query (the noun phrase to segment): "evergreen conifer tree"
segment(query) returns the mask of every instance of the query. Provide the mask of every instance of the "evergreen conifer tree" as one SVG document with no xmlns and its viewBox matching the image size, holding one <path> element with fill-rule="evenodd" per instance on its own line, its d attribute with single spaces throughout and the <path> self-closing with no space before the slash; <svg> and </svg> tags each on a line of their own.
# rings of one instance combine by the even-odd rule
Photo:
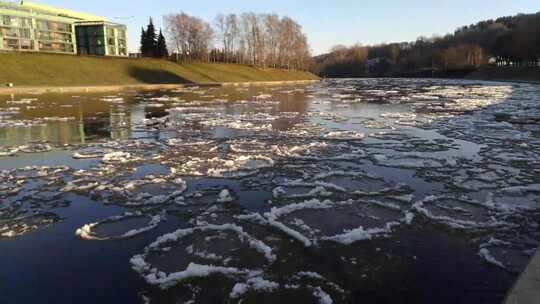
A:
<svg viewBox="0 0 540 304">
<path fill-rule="evenodd" d="M 146 32 L 144 28 L 141 29 L 140 47 L 140 51 L 143 56 L 147 53 L 147 48 L 146 43 L 147 37 Z"/>
<path fill-rule="evenodd" d="M 156 33 L 156 30 L 151 17 L 149 23 L 146 29 L 142 28 L 141 35 L 141 42 L 140 50 L 143 57 L 159 57 L 158 40 Z"/>
<path fill-rule="evenodd" d="M 145 49 L 148 51 L 144 54 L 143 52 L 143 57 L 153 57 L 157 56 L 157 36 L 155 26 L 154 26 L 152 18 L 150 18 L 149 23 L 146 30 Z"/>
<path fill-rule="evenodd" d="M 157 48 L 156 57 L 162 58 L 166 58 L 169 55 L 167 46 L 166 41 L 161 29 L 160 30 L 157 41 Z"/>
</svg>

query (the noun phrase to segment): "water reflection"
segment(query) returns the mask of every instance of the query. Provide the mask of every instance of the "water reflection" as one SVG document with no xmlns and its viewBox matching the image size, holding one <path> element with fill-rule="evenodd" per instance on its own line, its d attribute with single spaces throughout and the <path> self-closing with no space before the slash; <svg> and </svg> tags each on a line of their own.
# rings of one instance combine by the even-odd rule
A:
<svg viewBox="0 0 540 304">
<path fill-rule="evenodd" d="M 278 107 L 271 107 L 270 111 L 306 113 L 307 109 L 307 99 L 304 91 L 291 87 L 280 87 L 281 93 L 276 93 L 277 88 L 250 87 L 246 88 L 219 88 L 149 92 L 127 92 L 112 94 L 105 99 L 119 98 L 117 102 L 106 102 L 102 94 L 68 95 L 64 94 L 22 95 L 0 96 L 0 146 L 18 146 L 34 142 L 47 142 L 59 146 L 83 144 L 103 139 L 122 140 L 132 137 L 136 126 L 142 124 L 145 119 L 158 118 L 168 115 L 168 109 L 187 102 L 197 103 L 202 102 L 223 103 L 222 115 L 236 115 L 257 110 L 250 107 L 244 107 L 233 103 L 249 100 L 255 96 L 273 94 L 272 101 L 279 101 Z M 282 129 L 295 123 L 288 121 L 276 121 L 274 127 Z"/>
</svg>

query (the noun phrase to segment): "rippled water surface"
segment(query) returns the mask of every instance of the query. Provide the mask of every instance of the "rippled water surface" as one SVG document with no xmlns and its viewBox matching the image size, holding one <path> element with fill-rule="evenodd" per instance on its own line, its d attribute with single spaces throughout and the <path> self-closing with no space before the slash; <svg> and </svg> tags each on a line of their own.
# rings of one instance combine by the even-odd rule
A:
<svg viewBox="0 0 540 304">
<path fill-rule="evenodd" d="M 244 303 L 404 303 L 499 303 L 540 244 L 540 85 L 434 80 L 329 80 L 312 86 L 283 87 L 189 88 L 172 91 L 66 95 L 0 96 L 0 296 L 12 303 Z"/>
</svg>

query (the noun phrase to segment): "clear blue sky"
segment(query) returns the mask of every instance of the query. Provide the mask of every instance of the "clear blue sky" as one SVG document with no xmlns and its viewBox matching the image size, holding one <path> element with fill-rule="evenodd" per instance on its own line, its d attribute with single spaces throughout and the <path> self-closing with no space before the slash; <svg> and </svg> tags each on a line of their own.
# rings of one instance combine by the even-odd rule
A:
<svg viewBox="0 0 540 304">
<path fill-rule="evenodd" d="M 107 17 L 112 21 L 128 24 L 130 50 L 135 51 L 138 47 L 141 26 L 146 24 L 149 16 L 154 17 L 157 25 L 161 26 L 162 15 L 182 11 L 212 21 L 217 13 L 239 13 L 247 11 L 262 13 L 274 13 L 289 15 L 303 25 L 314 53 L 318 54 L 326 52 L 335 44 L 344 44 L 348 45 L 356 43 L 371 44 L 386 42 L 411 41 L 422 35 L 429 37 L 435 34 L 447 34 L 459 26 L 473 23 L 481 20 L 520 13 L 531 13 L 540 11 L 540 0 L 374 0 L 211 0 L 75 0 L 35 0 L 35 2 L 72 9 Z"/>
</svg>

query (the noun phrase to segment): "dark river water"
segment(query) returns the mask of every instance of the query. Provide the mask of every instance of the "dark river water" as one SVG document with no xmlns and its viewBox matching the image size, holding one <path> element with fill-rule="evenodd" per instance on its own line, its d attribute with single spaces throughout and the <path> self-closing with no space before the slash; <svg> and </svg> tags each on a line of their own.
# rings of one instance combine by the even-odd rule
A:
<svg viewBox="0 0 540 304">
<path fill-rule="evenodd" d="M 179 90 L 106 94 L 56 94 L 0 97 L 0 303 L 203 303 L 341 303 L 500 303 L 540 244 L 540 85 L 438 80 L 365 79 L 361 80 L 329 80 L 308 86 L 208 88 L 194 87 Z"/>
</svg>

